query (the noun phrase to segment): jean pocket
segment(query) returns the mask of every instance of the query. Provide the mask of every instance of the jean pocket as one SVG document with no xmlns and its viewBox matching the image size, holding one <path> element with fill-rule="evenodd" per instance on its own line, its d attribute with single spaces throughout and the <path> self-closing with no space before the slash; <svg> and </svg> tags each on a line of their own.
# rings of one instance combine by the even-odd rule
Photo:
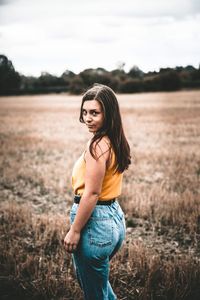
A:
<svg viewBox="0 0 200 300">
<path fill-rule="evenodd" d="M 87 225 L 87 228 L 89 240 L 90 245 L 95 245 L 99 247 L 103 247 L 111 245 L 113 242 L 113 220 L 110 218 L 91 218 Z"/>
<path fill-rule="evenodd" d="M 74 221 L 76 214 L 77 213 L 70 212 L 70 223 L 71 225 Z"/>
<path fill-rule="evenodd" d="M 77 204 L 73 204 L 70 210 L 70 223 L 72 224 L 75 218 L 77 211 L 78 204 L 77 206 Z"/>
</svg>

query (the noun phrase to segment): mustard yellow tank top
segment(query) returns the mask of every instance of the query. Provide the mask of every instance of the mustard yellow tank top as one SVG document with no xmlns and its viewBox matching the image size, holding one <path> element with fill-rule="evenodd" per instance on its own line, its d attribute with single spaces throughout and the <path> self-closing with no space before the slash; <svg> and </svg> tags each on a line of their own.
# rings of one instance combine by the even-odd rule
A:
<svg viewBox="0 0 200 300">
<path fill-rule="evenodd" d="M 111 148 L 111 162 L 109 166 L 106 170 L 102 186 L 102 189 L 100 195 L 99 200 L 109 200 L 118 197 L 121 193 L 121 192 L 123 173 L 115 172 L 115 154 L 113 150 Z M 75 195 L 82 195 L 84 191 L 85 185 L 84 179 L 85 175 L 86 163 L 84 159 L 84 152 L 79 158 L 76 162 L 73 168 L 72 175 L 72 187 Z"/>
</svg>

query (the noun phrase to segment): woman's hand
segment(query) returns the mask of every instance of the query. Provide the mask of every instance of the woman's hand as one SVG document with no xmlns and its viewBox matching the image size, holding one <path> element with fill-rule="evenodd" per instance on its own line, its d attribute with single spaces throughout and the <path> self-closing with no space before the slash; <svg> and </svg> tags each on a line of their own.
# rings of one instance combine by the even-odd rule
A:
<svg viewBox="0 0 200 300">
<path fill-rule="evenodd" d="M 69 231 L 66 235 L 64 239 L 64 246 L 67 252 L 71 253 L 75 251 L 79 242 L 80 238 L 80 232 L 75 231 L 72 226 Z"/>
</svg>

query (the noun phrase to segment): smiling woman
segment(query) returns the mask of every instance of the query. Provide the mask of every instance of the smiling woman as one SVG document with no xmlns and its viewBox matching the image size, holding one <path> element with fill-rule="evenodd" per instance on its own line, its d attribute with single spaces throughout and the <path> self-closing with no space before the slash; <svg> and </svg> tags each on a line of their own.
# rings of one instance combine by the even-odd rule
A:
<svg viewBox="0 0 200 300">
<path fill-rule="evenodd" d="M 83 104 L 82 113 L 82 117 L 84 122 L 87 126 L 89 129 L 89 131 L 94 133 L 98 131 L 99 129 L 103 127 L 104 118 L 104 114 L 102 110 L 101 105 L 97 100 L 90 100 L 92 101 L 87 101 Z"/>
<path fill-rule="evenodd" d="M 71 227 L 64 240 L 64 244 L 66 249 L 69 253 L 73 253 L 73 261 L 79 284 L 83 291 L 86 300 L 92 300 L 117 299 L 109 282 L 109 262 L 120 248 L 125 237 L 125 221 L 124 214 L 116 198 L 121 194 L 121 189 L 123 173 L 128 167 L 130 163 L 130 150 L 129 145 L 125 137 L 122 125 L 118 102 L 114 93 L 109 87 L 102 85 L 96 84 L 83 95 L 80 113 L 80 122 L 84 123 L 92 134 L 92 138 L 88 142 L 85 150 L 75 164 L 72 173 L 72 184 L 74 192 L 74 202 L 70 213 Z"/>
</svg>

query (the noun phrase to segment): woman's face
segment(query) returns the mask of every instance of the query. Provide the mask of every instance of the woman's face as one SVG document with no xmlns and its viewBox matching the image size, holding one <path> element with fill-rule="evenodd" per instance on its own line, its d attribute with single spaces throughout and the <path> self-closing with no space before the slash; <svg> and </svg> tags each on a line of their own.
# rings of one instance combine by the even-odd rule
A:
<svg viewBox="0 0 200 300">
<path fill-rule="evenodd" d="M 98 130 L 102 128 L 104 121 L 104 114 L 100 103 L 96 100 L 87 100 L 89 101 L 85 101 L 82 108 L 82 115 L 84 122 L 88 128 L 90 132 L 94 133 L 98 131 Z"/>
</svg>

